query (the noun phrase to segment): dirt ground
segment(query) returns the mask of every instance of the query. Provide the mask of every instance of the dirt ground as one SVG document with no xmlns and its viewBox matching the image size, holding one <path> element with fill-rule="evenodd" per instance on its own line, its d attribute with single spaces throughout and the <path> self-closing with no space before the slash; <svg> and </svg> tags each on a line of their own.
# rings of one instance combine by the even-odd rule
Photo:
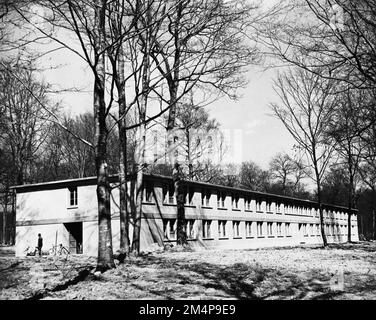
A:
<svg viewBox="0 0 376 320">
<path fill-rule="evenodd" d="M 137 258 L 131 258 L 116 268 L 99 275 L 93 274 L 96 262 L 95 258 L 72 254 L 68 259 L 50 256 L 17 258 L 11 255 L 11 249 L 0 248 L 0 300 L 11 299 L 66 299 L 70 300 L 127 299 L 262 299 L 372 299 L 376 299 L 376 242 L 364 242 L 354 244 L 332 245 L 328 248 L 314 247 L 304 247 L 250 250 L 211 250 L 190 252 L 176 249 L 148 254 Z"/>
</svg>

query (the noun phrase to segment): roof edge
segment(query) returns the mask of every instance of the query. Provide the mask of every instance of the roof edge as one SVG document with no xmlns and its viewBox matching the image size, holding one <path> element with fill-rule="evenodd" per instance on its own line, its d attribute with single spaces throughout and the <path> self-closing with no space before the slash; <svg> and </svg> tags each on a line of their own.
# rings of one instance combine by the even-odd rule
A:
<svg viewBox="0 0 376 320">
<path fill-rule="evenodd" d="M 71 186 L 81 186 L 96 185 L 97 176 L 91 176 L 93 177 L 78 178 L 46 182 L 31 184 L 11 186 L 11 188 L 21 193 L 24 192 L 40 190 L 49 190 L 57 188 L 63 188 Z M 279 199 L 309 204 L 317 206 L 317 202 L 311 200 L 292 197 L 269 193 L 262 192 L 246 189 L 235 187 L 226 186 L 197 181 L 181 180 L 185 183 L 204 187 L 224 190 L 232 192 L 238 192 L 244 194 L 250 194 L 255 196 L 264 198 L 271 197 Z M 155 174 L 143 174 L 146 178 L 154 180 L 161 179 L 172 182 L 172 177 Z M 115 183 L 119 181 L 119 174 L 109 175 L 109 179 L 111 183 Z M 325 207 L 329 207 L 343 209 L 349 211 L 347 207 L 340 206 L 332 204 L 322 203 Z M 358 209 L 350 209 L 354 212 L 358 212 Z"/>
</svg>

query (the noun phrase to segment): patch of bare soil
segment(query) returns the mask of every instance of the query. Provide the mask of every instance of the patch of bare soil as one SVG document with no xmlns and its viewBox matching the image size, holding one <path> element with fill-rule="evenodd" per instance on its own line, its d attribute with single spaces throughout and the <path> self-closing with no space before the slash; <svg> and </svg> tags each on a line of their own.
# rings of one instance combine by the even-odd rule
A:
<svg viewBox="0 0 376 320">
<path fill-rule="evenodd" d="M 250 250 L 216 250 L 198 251 L 170 250 L 160 253 L 152 253 L 136 258 L 130 258 L 116 268 L 97 276 L 89 272 L 95 267 L 95 259 L 82 256 L 70 256 L 67 261 L 50 257 L 0 258 L 0 299 L 139 299 L 302 299 L 376 299 L 376 243 L 364 243 L 333 245 L 325 249 L 318 247 L 304 247 Z"/>
</svg>

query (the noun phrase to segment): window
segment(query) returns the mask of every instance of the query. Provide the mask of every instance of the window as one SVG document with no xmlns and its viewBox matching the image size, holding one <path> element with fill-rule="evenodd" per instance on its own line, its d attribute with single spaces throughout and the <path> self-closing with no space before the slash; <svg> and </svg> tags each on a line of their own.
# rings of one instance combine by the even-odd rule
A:
<svg viewBox="0 0 376 320">
<path fill-rule="evenodd" d="M 217 197 L 217 207 L 220 208 L 225 208 L 225 202 L 226 194 L 222 192 L 218 192 Z"/>
<path fill-rule="evenodd" d="M 211 197 L 210 191 L 203 191 L 202 194 L 202 200 L 201 202 L 202 206 L 209 206 L 210 204 L 210 195 Z"/>
<path fill-rule="evenodd" d="M 145 182 L 144 185 L 144 201 L 147 202 L 153 202 L 153 184 L 150 182 Z"/>
<path fill-rule="evenodd" d="M 163 227 L 164 239 L 167 240 L 176 240 L 176 228 L 175 223 L 176 225 L 176 219 L 163 219 Z"/>
<path fill-rule="evenodd" d="M 290 223 L 285 223 L 285 235 L 287 236 L 291 236 L 290 231 Z"/>
<path fill-rule="evenodd" d="M 277 224 L 277 236 L 280 237 L 282 236 L 282 224 L 283 223 L 279 222 Z"/>
<path fill-rule="evenodd" d="M 70 187 L 68 188 L 69 192 L 69 206 L 77 206 L 78 204 L 78 199 L 77 186 L 73 186 L 75 187 Z"/>
<path fill-rule="evenodd" d="M 318 224 L 316 224 L 316 234 L 319 236 L 321 232 L 320 231 L 320 225 Z"/>
<path fill-rule="evenodd" d="M 289 213 L 289 206 L 288 205 L 284 205 L 284 213 L 287 214 Z"/>
<path fill-rule="evenodd" d="M 240 221 L 233 221 L 233 237 L 240 237 Z"/>
<path fill-rule="evenodd" d="M 263 223 L 261 222 L 257 222 L 257 235 L 258 237 L 262 237 L 263 236 L 263 232 L 262 227 Z"/>
<path fill-rule="evenodd" d="M 211 236 L 211 225 L 212 221 L 210 220 L 202 220 L 202 238 L 210 238 Z"/>
<path fill-rule="evenodd" d="M 272 222 L 268 222 L 267 225 L 267 233 L 268 237 L 272 237 L 273 235 L 273 224 Z"/>
<path fill-rule="evenodd" d="M 260 211 L 258 212 L 262 211 L 261 204 L 262 203 L 261 200 L 256 200 L 256 211 Z"/>
<path fill-rule="evenodd" d="M 245 224 L 246 233 L 246 237 L 250 237 L 254 236 L 252 234 L 252 222 L 250 221 L 246 221 Z"/>
<path fill-rule="evenodd" d="M 218 221 L 218 236 L 219 238 L 223 238 L 226 237 L 226 222 L 228 221 Z"/>
<path fill-rule="evenodd" d="M 308 236 L 308 230 L 307 225 L 305 222 L 303 225 L 303 234 L 304 236 Z"/>
<path fill-rule="evenodd" d="M 281 213 L 281 203 L 280 202 L 276 202 L 276 213 Z"/>
<path fill-rule="evenodd" d="M 234 194 L 231 196 L 232 200 L 232 208 L 234 209 L 238 209 L 239 196 L 235 194 Z"/>
<path fill-rule="evenodd" d="M 174 191 L 174 186 L 171 182 L 171 184 L 164 184 L 163 187 L 163 201 L 164 203 L 173 204 L 175 203 L 175 199 L 174 195 L 175 189 Z"/>
<path fill-rule="evenodd" d="M 245 210 L 251 211 L 251 199 L 249 198 L 245 198 Z"/>
<path fill-rule="evenodd" d="M 184 222 L 184 223 L 183 227 L 188 239 L 193 239 L 195 238 L 194 229 L 195 220 L 191 219 L 186 219 Z"/>
<path fill-rule="evenodd" d="M 266 210 L 267 212 L 271 212 L 271 202 L 267 201 L 266 204 Z"/>
<path fill-rule="evenodd" d="M 313 236 L 314 234 L 314 225 L 312 224 L 310 224 L 310 235 Z"/>
<path fill-rule="evenodd" d="M 184 203 L 188 205 L 193 205 L 193 201 L 194 191 L 192 187 L 187 187 L 185 190 L 185 201 Z"/>
</svg>

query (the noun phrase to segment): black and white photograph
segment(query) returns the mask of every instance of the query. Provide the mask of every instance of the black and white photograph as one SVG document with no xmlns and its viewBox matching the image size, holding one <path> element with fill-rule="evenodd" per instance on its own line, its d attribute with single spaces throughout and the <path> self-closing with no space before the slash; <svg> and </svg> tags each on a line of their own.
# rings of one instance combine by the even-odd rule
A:
<svg viewBox="0 0 376 320">
<path fill-rule="evenodd" d="M 288 300 L 376 300 L 376 0 L 0 0 L 0 302 L 34 300 L 95 301 L 104 300 L 137 301 L 127 310 L 136 319 L 208 317 L 239 317 L 240 307 L 235 301 Z"/>
</svg>

